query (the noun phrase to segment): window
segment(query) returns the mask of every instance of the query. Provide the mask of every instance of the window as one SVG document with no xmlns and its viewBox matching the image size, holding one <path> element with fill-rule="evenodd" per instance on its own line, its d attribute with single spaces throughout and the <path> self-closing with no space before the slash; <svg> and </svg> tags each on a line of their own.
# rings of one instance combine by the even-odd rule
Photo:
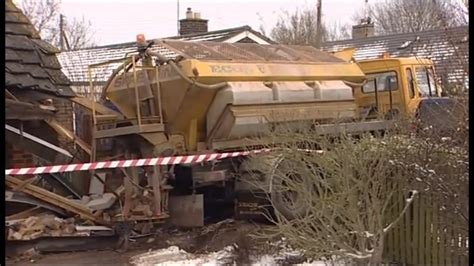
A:
<svg viewBox="0 0 474 266">
<path fill-rule="evenodd" d="M 362 87 L 362 91 L 365 93 L 373 93 L 376 89 L 378 93 L 379 92 L 387 91 L 392 90 L 397 90 L 398 88 L 398 83 L 397 76 L 396 72 L 392 71 L 390 72 L 385 72 L 373 74 L 368 74 L 367 77 L 368 80 L 366 84 Z"/>
<path fill-rule="evenodd" d="M 363 85 L 362 90 L 364 93 L 368 93 L 376 91 L 375 90 L 375 79 L 371 78 L 373 79 L 368 79 L 366 83 L 366 84 Z"/>
<path fill-rule="evenodd" d="M 412 99 L 414 98 L 415 94 L 415 89 L 414 85 L 413 74 L 411 68 L 407 68 L 406 71 L 407 80 L 408 86 L 409 98 Z"/>
<path fill-rule="evenodd" d="M 436 85 L 432 68 L 424 67 L 417 67 L 416 70 L 416 76 L 418 87 L 420 91 L 422 97 L 429 97 L 436 96 Z"/>
</svg>

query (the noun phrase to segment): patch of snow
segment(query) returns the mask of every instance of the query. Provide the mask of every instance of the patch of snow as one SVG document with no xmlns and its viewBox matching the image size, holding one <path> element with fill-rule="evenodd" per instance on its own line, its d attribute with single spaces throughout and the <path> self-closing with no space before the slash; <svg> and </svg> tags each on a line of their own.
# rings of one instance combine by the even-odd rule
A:
<svg viewBox="0 0 474 266">
<path fill-rule="evenodd" d="M 131 264 L 139 266 L 149 265 L 153 265 L 157 266 L 162 265 L 226 265 L 233 260 L 233 252 L 234 248 L 230 246 L 226 247 L 222 250 L 215 252 L 207 254 L 190 254 L 176 246 L 172 246 L 165 249 L 161 249 L 137 255 L 131 258 Z"/>
<path fill-rule="evenodd" d="M 251 265 L 257 266 L 258 265 L 264 266 L 269 265 L 269 266 L 278 264 L 277 263 L 277 262 L 273 256 L 269 255 L 264 255 L 259 258 L 254 258 L 252 259 L 253 263 Z"/>
<path fill-rule="evenodd" d="M 339 264 L 332 263 L 321 261 L 313 261 L 309 262 L 310 261 L 299 264 L 295 264 L 298 265 L 305 266 L 309 265 L 314 266 L 322 266 L 337 265 Z"/>
<path fill-rule="evenodd" d="M 228 246 L 219 251 L 202 254 L 192 254 L 185 251 L 176 246 L 171 246 L 164 249 L 152 250 L 135 256 L 130 259 L 130 264 L 137 266 L 149 266 L 170 265 L 170 266 L 179 265 L 237 265 L 236 259 L 237 257 L 235 253 L 236 249 L 235 246 Z M 290 260 L 303 257 L 304 251 L 292 249 L 286 242 L 283 237 L 281 240 L 267 243 L 272 246 L 277 247 L 277 251 L 273 254 L 250 255 L 250 265 L 258 265 L 267 266 L 285 264 Z M 323 258 L 316 260 L 310 259 L 303 263 L 296 265 L 313 265 L 317 266 L 336 265 L 346 265 L 335 263 L 339 261 L 337 257 L 327 259 Z"/>
</svg>

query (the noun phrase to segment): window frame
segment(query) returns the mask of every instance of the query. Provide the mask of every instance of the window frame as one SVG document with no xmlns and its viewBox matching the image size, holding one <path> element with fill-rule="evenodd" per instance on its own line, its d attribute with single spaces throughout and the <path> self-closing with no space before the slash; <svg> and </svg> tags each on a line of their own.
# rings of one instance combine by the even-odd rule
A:
<svg viewBox="0 0 474 266">
<path fill-rule="evenodd" d="M 361 85 L 361 92 L 364 94 L 381 93 L 397 91 L 399 90 L 400 83 L 399 82 L 398 72 L 395 70 L 391 70 L 387 71 L 384 71 L 369 73 L 365 75 L 368 76 L 375 76 L 379 74 L 392 73 L 396 74 L 394 75 L 396 79 L 397 87 L 396 89 L 386 90 L 380 90 L 377 86 L 376 77 L 373 77 L 372 80 L 374 82 L 374 91 L 369 91 L 371 92 L 364 91 L 364 86 L 366 85 L 365 83 L 362 87 Z"/>
<path fill-rule="evenodd" d="M 413 99 L 416 97 L 415 80 L 414 76 L 413 75 L 413 71 L 411 67 L 406 67 L 405 70 L 405 75 L 407 76 L 408 90 L 409 95 L 409 99 Z"/>
</svg>

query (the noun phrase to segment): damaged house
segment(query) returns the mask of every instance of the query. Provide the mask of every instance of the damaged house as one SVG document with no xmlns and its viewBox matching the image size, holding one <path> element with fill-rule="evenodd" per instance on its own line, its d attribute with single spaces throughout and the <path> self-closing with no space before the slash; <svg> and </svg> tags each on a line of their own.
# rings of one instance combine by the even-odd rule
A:
<svg viewBox="0 0 474 266">
<path fill-rule="evenodd" d="M 71 99 L 76 96 L 70 86 L 70 82 L 61 70 L 61 66 L 56 56 L 59 50 L 41 39 L 39 34 L 24 14 L 15 5 L 12 0 L 5 0 L 5 54 L 6 58 L 5 69 L 5 136 L 6 146 L 5 157 L 7 169 L 13 169 L 72 163 L 78 161 L 75 155 L 78 145 L 85 147 L 81 141 L 76 139 L 73 134 L 72 104 Z M 55 250 L 64 250 L 68 245 L 77 246 L 77 242 L 62 242 L 58 245 L 48 240 L 48 237 L 72 237 L 89 236 L 92 229 L 77 227 L 76 218 L 92 221 L 98 220 L 86 206 L 78 204 L 83 194 L 80 181 L 84 180 L 82 171 L 71 174 L 30 174 L 20 169 L 19 175 L 6 175 L 5 201 L 6 205 L 5 229 L 7 242 L 6 249 L 7 256 L 22 253 L 26 250 L 46 251 Z M 96 239 L 90 238 L 87 247 L 95 246 Z"/>
<path fill-rule="evenodd" d="M 75 96 L 68 79 L 62 72 L 61 67 L 56 57 L 59 50 L 41 39 L 38 32 L 31 24 L 26 16 L 15 6 L 11 0 L 6 0 L 5 5 L 5 46 L 6 64 L 5 68 L 6 136 L 7 148 L 6 152 L 7 168 L 14 168 L 30 166 L 39 164 L 39 160 L 44 160 L 49 163 L 57 162 L 56 153 L 71 158 L 71 143 L 53 129 L 56 124 L 67 130 L 72 131 L 73 126 L 72 117 L 72 105 L 68 99 Z"/>
<path fill-rule="evenodd" d="M 70 98 L 75 96 L 68 79 L 61 70 L 61 66 L 55 55 L 60 51 L 41 39 L 39 34 L 24 14 L 14 4 L 11 0 L 6 0 L 5 5 L 5 54 L 6 58 L 5 69 L 5 115 L 6 121 L 5 125 L 6 145 L 5 157 L 7 169 L 70 163 L 75 160 L 75 139 L 73 134 L 72 105 Z M 54 192 L 69 194 L 75 190 L 73 180 L 55 175 L 27 176 L 7 177 L 11 179 L 24 179 L 34 182 L 46 182 L 60 190 Z M 66 186 L 71 191 L 63 191 Z"/>
</svg>

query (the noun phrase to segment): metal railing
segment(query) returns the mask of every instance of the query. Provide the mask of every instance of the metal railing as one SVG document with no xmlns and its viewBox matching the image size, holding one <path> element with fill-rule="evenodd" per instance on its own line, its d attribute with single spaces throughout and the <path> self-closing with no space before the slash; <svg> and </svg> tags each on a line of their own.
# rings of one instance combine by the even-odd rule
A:
<svg viewBox="0 0 474 266">
<path fill-rule="evenodd" d="M 159 73 L 158 66 L 145 66 L 137 64 L 137 55 L 131 55 L 131 57 L 118 60 L 111 60 L 95 64 L 88 65 L 89 88 L 87 92 L 87 98 L 92 101 L 91 107 L 92 117 L 92 154 L 91 159 L 92 161 L 96 159 L 96 134 L 99 124 L 97 117 L 96 98 L 96 90 L 97 86 L 94 86 L 93 73 L 95 69 L 104 67 L 111 64 L 123 63 L 131 59 L 131 68 L 122 70 L 122 73 L 131 72 L 133 76 L 133 88 L 135 97 L 136 111 L 136 118 L 126 118 L 119 121 L 127 122 L 138 125 L 138 128 L 144 124 L 156 124 L 155 115 L 157 111 L 158 115 L 157 123 L 163 126 L 164 122 L 162 108 L 161 88 L 159 81 Z M 153 71 L 155 76 L 156 90 L 153 87 L 152 79 L 149 79 L 153 97 L 151 106 L 149 105 L 151 116 L 142 116 L 143 111 L 141 105 L 139 89 L 139 82 L 138 73 L 141 69 L 149 73 Z M 101 91 L 108 90 L 104 86 Z M 155 109 L 155 100 L 158 106 Z"/>
</svg>

